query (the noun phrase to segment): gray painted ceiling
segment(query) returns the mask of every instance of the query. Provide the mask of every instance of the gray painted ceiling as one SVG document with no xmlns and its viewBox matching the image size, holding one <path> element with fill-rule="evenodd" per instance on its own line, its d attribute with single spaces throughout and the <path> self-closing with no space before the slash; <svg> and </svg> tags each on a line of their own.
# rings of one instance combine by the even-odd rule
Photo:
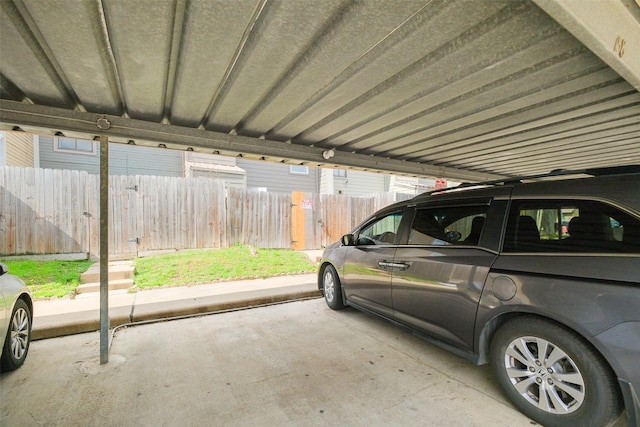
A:
<svg viewBox="0 0 640 427">
<path fill-rule="evenodd" d="M 533 1 L 501 0 L 281 0 L 0 0 L 0 128 L 91 137 L 106 133 L 112 141 L 202 151 L 313 166 L 346 167 L 467 180 L 540 173 L 559 168 L 581 168 L 640 163 L 640 7 L 633 0 L 583 1 L 538 0 Z"/>
</svg>

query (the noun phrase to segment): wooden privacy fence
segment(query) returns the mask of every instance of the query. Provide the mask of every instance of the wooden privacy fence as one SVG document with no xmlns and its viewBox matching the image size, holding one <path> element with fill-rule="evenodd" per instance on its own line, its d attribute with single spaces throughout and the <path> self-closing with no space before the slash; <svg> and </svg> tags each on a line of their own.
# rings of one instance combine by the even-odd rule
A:
<svg viewBox="0 0 640 427">
<path fill-rule="evenodd" d="M 137 176 L 110 176 L 109 223 L 109 254 L 126 257 L 149 251 L 228 247 L 238 243 L 263 248 L 317 249 L 334 241 L 376 210 L 394 201 L 395 197 L 391 192 L 364 198 L 303 193 L 274 193 L 247 191 L 227 187 L 224 181 L 204 178 Z M 97 256 L 99 249 L 99 176 L 80 171 L 3 167 L 0 171 L 0 255 L 87 253 Z"/>
<path fill-rule="evenodd" d="M 412 197 L 404 194 L 394 193 L 379 193 L 363 197 L 295 192 L 291 194 L 293 199 L 292 226 L 292 248 L 296 250 L 313 249 L 323 247 L 340 239 L 342 235 L 347 233 L 368 216 L 378 210 L 395 202 Z"/>
<path fill-rule="evenodd" d="M 221 248 L 240 243 L 265 248 L 289 248 L 291 244 L 289 221 L 291 196 L 286 194 L 272 194 L 240 191 L 233 188 L 226 188 L 224 181 L 204 178 L 190 178 L 137 176 L 110 176 L 110 252 L 114 254 L 131 254 L 147 251 L 172 249 Z"/>
</svg>

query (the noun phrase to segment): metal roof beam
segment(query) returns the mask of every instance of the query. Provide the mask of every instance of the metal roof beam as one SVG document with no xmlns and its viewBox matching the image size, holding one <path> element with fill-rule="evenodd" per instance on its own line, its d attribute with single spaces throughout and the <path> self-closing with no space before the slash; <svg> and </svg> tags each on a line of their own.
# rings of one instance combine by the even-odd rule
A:
<svg viewBox="0 0 640 427">
<path fill-rule="evenodd" d="M 617 72 L 635 88 L 640 91 L 640 51 L 637 47 L 637 43 L 640 38 L 640 3 L 628 0 L 593 1 L 588 3 L 577 1 L 555 0 L 533 0 L 536 4 L 579 40 L 601 59 Z"/>
<path fill-rule="evenodd" d="M 439 177 L 467 181 L 479 181 L 502 178 L 498 175 L 449 167 L 418 163 L 367 155 L 335 151 L 334 157 L 324 158 L 325 149 L 272 140 L 248 137 L 198 129 L 156 123 L 116 116 L 82 112 L 4 100 L 0 100 L 0 122 L 12 126 L 34 127 L 48 133 L 58 131 L 74 132 L 83 138 L 92 139 L 100 135 L 109 135 L 111 141 L 125 143 L 129 140 L 134 140 L 136 144 L 157 147 L 160 143 L 169 148 L 212 152 L 233 153 L 258 157 L 263 156 L 280 159 L 293 159 L 306 165 L 318 167 L 336 167 L 340 166 L 375 172 L 381 171 L 411 176 Z"/>
</svg>

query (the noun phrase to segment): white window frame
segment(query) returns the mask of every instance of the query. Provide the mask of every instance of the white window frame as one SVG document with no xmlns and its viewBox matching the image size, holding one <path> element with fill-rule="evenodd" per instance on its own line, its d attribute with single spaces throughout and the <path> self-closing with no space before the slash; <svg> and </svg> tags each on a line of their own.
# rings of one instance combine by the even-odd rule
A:
<svg viewBox="0 0 640 427">
<path fill-rule="evenodd" d="M 55 152 L 60 152 L 74 154 L 94 156 L 97 156 L 98 153 L 97 144 L 95 141 L 85 140 L 76 138 L 60 137 L 55 137 L 54 139 L 53 148 Z M 79 141 L 86 141 L 91 143 L 92 147 L 92 151 L 87 151 L 75 149 L 64 148 L 60 148 L 60 139 L 65 139 Z"/>
<path fill-rule="evenodd" d="M 304 165 L 290 165 L 290 174 L 305 175 L 309 175 L 309 167 Z M 293 169 L 296 168 L 305 168 L 305 171 L 297 171 Z"/>
<path fill-rule="evenodd" d="M 333 172 L 333 176 L 337 178 L 347 178 L 347 170 L 345 169 L 334 169 Z"/>
</svg>

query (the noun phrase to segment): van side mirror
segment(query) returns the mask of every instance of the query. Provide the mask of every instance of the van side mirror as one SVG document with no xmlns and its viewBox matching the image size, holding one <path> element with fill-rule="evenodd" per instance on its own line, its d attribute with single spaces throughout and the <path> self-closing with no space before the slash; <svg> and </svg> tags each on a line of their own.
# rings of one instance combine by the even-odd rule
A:
<svg viewBox="0 0 640 427">
<path fill-rule="evenodd" d="M 1 263 L 0 264 L 0 276 L 4 275 L 4 274 L 8 273 L 8 269 L 6 265 Z"/>
<path fill-rule="evenodd" d="M 353 234 L 345 234 L 341 239 L 342 245 L 347 246 L 354 246 L 355 244 L 355 238 Z"/>
</svg>

